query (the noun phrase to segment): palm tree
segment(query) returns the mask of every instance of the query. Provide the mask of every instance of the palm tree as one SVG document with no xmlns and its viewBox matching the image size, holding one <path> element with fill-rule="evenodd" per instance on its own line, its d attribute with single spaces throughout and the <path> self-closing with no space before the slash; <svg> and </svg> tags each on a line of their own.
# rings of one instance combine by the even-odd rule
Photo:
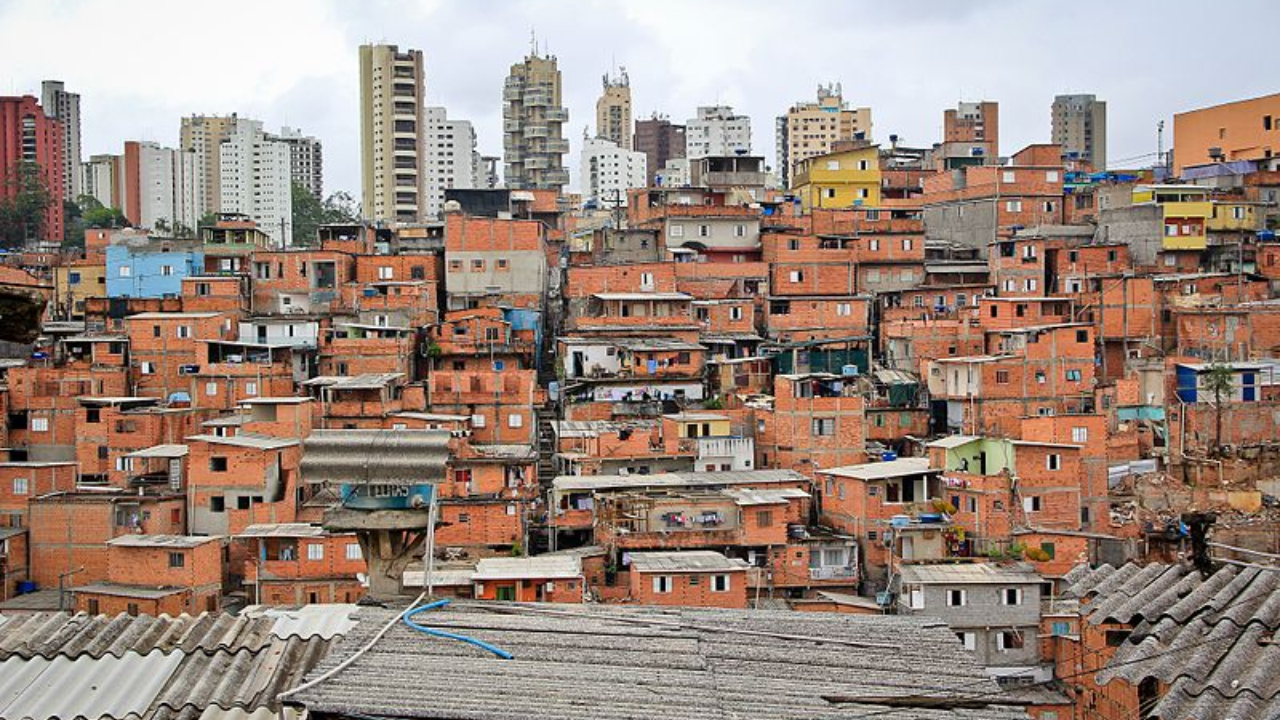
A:
<svg viewBox="0 0 1280 720">
<path fill-rule="evenodd" d="M 1203 378 L 1202 385 L 1203 390 L 1213 395 L 1215 410 L 1215 447 L 1220 452 L 1222 445 L 1222 431 L 1223 405 L 1224 399 L 1229 398 L 1234 389 L 1235 377 L 1234 369 L 1230 366 L 1215 362 L 1207 370 Z"/>
</svg>

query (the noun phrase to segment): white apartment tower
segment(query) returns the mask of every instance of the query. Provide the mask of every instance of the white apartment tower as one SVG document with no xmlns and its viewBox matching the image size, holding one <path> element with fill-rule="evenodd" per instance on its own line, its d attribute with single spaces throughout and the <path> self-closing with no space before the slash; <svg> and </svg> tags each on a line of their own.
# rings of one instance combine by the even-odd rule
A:
<svg viewBox="0 0 1280 720">
<path fill-rule="evenodd" d="M 49 80 L 42 83 L 41 106 L 46 116 L 55 119 L 63 130 L 64 198 L 69 201 L 76 201 L 83 191 L 83 179 L 80 167 L 81 156 L 80 96 L 76 93 L 66 92 L 64 82 Z"/>
<path fill-rule="evenodd" d="M 396 45 L 362 45 L 360 51 L 362 209 L 365 219 L 397 223 L 415 223 L 423 220 L 426 209 L 425 184 L 422 179 L 425 124 L 424 119 L 425 81 L 422 51 L 410 49 L 402 53 Z"/>
<path fill-rule="evenodd" d="M 141 227 L 176 232 L 181 225 L 194 232 L 204 211 L 200 203 L 202 175 L 197 154 L 163 147 L 153 141 L 126 142 L 124 159 L 126 181 L 122 206 L 130 220 Z M 136 170 L 128 166 L 135 163 Z"/>
<path fill-rule="evenodd" d="M 581 171 L 583 200 L 600 208 L 626 207 L 627 203 L 627 190 L 645 187 L 647 180 L 647 157 L 645 153 L 622 148 L 609 139 L 598 138 L 585 138 L 581 156 Z"/>
<path fill-rule="evenodd" d="M 480 178 L 478 174 L 475 130 L 469 120 L 448 120 L 446 107 L 427 107 L 425 111 L 425 138 L 422 169 L 426 195 L 426 217 L 434 219 L 439 218 L 445 199 L 445 191 L 449 189 L 469 189 L 479 187 Z"/>
<path fill-rule="evenodd" d="M 751 151 L 751 122 L 748 116 L 735 114 L 732 108 L 728 106 L 698 107 L 696 118 L 686 121 L 686 159 L 695 160 L 707 157 L 715 157 L 741 155 L 749 155 Z"/>
<path fill-rule="evenodd" d="M 289 144 L 264 133 L 261 122 L 240 120 L 220 148 L 220 212 L 244 214 L 252 218 L 279 248 L 291 245 L 292 185 L 291 152 Z"/>
</svg>

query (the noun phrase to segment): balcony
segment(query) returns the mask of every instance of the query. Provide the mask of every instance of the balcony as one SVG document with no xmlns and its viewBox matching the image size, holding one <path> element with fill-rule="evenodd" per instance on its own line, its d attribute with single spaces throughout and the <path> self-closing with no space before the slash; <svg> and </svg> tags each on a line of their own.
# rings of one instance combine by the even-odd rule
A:
<svg viewBox="0 0 1280 720">
<path fill-rule="evenodd" d="M 503 101 L 518 101 L 521 99 L 522 89 L 519 85 L 509 85 L 503 89 Z"/>
<path fill-rule="evenodd" d="M 556 154 L 567 154 L 569 151 L 569 141 L 565 139 L 552 138 L 547 140 L 544 144 L 545 152 Z"/>
<path fill-rule="evenodd" d="M 544 107 L 553 105 L 552 97 L 550 93 L 543 91 L 530 91 L 525 93 L 521 99 L 526 106 L 535 107 Z"/>
<path fill-rule="evenodd" d="M 544 156 L 532 155 L 524 159 L 524 164 L 527 169 L 536 170 L 543 170 L 550 169 L 552 165 L 552 159 Z"/>
<path fill-rule="evenodd" d="M 843 580 L 856 578 L 857 575 L 855 569 L 849 566 L 820 566 L 818 567 L 809 567 L 810 580 Z"/>
<path fill-rule="evenodd" d="M 563 123 L 569 121 L 569 114 L 567 109 L 556 107 L 548 108 L 544 113 L 544 117 L 546 121 Z"/>
<path fill-rule="evenodd" d="M 543 124 L 531 124 L 523 127 L 522 133 L 525 138 L 533 139 L 534 138 L 545 138 L 549 137 L 550 133 L 548 126 Z"/>
</svg>

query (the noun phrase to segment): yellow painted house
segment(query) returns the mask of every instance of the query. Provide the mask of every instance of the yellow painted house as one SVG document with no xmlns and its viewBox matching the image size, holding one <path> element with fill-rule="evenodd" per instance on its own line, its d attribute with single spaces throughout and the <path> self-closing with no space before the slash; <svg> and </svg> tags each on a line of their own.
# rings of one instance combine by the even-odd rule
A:
<svg viewBox="0 0 1280 720">
<path fill-rule="evenodd" d="M 844 149 L 837 144 L 837 149 L 829 153 L 805 159 L 797 163 L 792 190 L 801 200 L 803 210 L 807 212 L 814 208 L 843 209 L 855 207 L 878 207 L 880 203 L 881 176 L 878 146 L 869 145 Z"/>
<path fill-rule="evenodd" d="M 1185 185 L 1139 185 L 1134 188 L 1132 198 L 1133 205 L 1152 203 L 1161 206 L 1163 231 L 1162 247 L 1166 250 L 1204 250 L 1207 246 L 1207 222 L 1214 212 L 1209 198 L 1210 188 Z"/>
</svg>

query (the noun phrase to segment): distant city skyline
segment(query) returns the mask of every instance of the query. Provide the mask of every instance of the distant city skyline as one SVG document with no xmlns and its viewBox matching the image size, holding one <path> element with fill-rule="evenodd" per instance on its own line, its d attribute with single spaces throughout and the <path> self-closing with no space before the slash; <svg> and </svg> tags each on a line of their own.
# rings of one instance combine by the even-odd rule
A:
<svg viewBox="0 0 1280 720">
<path fill-rule="evenodd" d="M 850 105 L 871 108 L 875 119 L 873 139 L 884 144 L 893 133 L 909 146 L 927 146 L 942 139 L 942 112 L 962 100 L 1000 102 L 1002 154 L 1051 139 L 1050 108 L 1056 95 L 1086 93 L 1108 102 L 1107 155 L 1112 165 L 1145 165 L 1155 160 L 1157 122 L 1165 120 L 1165 149 L 1171 147 L 1173 113 L 1275 91 L 1266 73 L 1221 73 L 1208 64 L 1180 65 L 1175 76 L 1156 63 L 1130 60 L 1145 39 L 1195 37 L 1202 29 L 1188 2 L 1108 4 L 1103 15 L 1082 1 L 1069 16 L 1051 5 L 982 2 L 959 5 L 947 3 L 842 4 L 837 15 L 795 14 L 779 25 L 777 5 L 766 2 L 547 3 L 534 0 L 486 5 L 441 0 L 408 5 L 387 2 L 349 6 L 334 2 L 225 3 L 223 12 L 203 15 L 197 28 L 183 8 L 152 0 L 66 4 L 11 0 L 0 4 L 0 95 L 40 94 L 42 81 L 54 79 L 81 96 L 82 156 L 120 152 L 126 140 L 149 140 L 177 147 L 180 118 L 195 114 L 240 114 L 317 137 L 325 146 L 326 193 L 343 190 L 360 197 L 359 44 L 384 41 L 425 51 L 426 105 L 448 107 L 449 117 L 473 122 L 481 154 L 502 155 L 502 85 L 508 70 L 529 52 L 531 31 L 536 33 L 538 51 L 558 56 L 568 114 L 570 188 L 582 189 L 578 173 L 582 128 L 593 127 L 601 75 L 624 65 L 630 77 L 635 120 L 659 111 L 678 124 L 695 115 L 698 106 L 725 104 L 754 121 L 753 152 L 776 164 L 772 122 L 796 102 L 812 98 L 819 83 L 840 82 Z M 1261 25 L 1280 16 L 1280 6 L 1246 1 L 1232 7 Z M 115 43 L 108 58 L 90 52 L 114 31 L 149 38 L 147 43 Z M 1264 67 L 1264 47 L 1244 45 L 1235 50 L 1240 67 Z M 253 52 L 200 53 L 229 38 Z M 53 37 L 65 51 L 48 52 Z"/>
</svg>

